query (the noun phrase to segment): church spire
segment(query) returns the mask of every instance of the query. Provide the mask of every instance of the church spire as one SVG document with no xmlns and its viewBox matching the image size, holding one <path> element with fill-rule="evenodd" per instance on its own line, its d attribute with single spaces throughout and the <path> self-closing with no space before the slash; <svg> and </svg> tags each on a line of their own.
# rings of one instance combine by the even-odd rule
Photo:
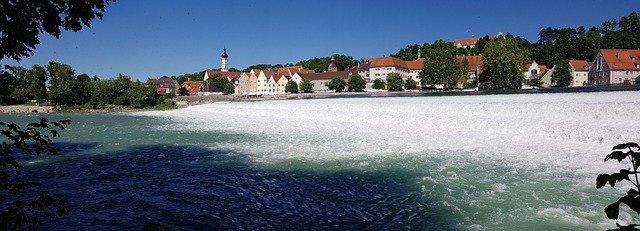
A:
<svg viewBox="0 0 640 231">
<path fill-rule="evenodd" d="M 226 51 L 226 48 L 224 48 L 221 56 L 222 60 L 221 69 L 219 69 L 223 72 L 227 72 L 229 71 L 228 64 L 228 55 Z"/>
<path fill-rule="evenodd" d="M 417 57 L 418 61 L 421 57 L 421 48 L 419 48 L 418 51 L 418 59 Z"/>
<path fill-rule="evenodd" d="M 327 71 L 330 72 L 337 72 L 338 70 L 338 69 L 334 61 L 335 61 L 335 59 L 333 55 L 331 57 L 331 62 L 329 66 Z"/>
</svg>

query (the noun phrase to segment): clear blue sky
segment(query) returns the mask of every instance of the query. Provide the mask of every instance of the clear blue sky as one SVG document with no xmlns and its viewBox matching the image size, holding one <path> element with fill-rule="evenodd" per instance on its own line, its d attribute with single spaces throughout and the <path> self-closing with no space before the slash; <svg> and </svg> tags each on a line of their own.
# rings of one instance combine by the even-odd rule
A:
<svg viewBox="0 0 640 231">
<path fill-rule="evenodd" d="M 352 56 L 356 59 L 387 56 L 410 44 L 432 43 L 438 39 L 452 41 L 456 39 L 510 32 L 536 43 L 540 29 L 548 27 L 554 28 L 599 26 L 601 22 L 626 16 L 633 10 L 640 12 L 640 0 L 586 0 L 580 1 L 566 0 L 510 1 L 506 0 L 466 1 L 423 1 L 419 0 L 401 1 L 289 0 L 270 1 L 248 0 L 218 1 L 198 0 L 179 1 L 120 0 L 107 7 L 103 20 L 94 20 L 91 27 L 79 32 L 64 32 L 59 40 L 48 36 L 41 36 L 41 44 L 36 47 L 34 56 L 24 59 L 19 63 L 9 60 L 3 60 L 4 64 L 30 67 L 35 64 L 43 65 L 52 60 L 71 65 L 78 74 L 85 73 L 105 79 L 114 78 L 121 73 L 143 81 L 151 77 L 170 76 L 201 71 L 205 69 L 220 68 L 220 56 L 224 47 L 228 50 L 230 67 L 242 69 L 254 64 L 279 64 L 292 63 L 316 57 L 325 57 L 335 53 Z"/>
</svg>

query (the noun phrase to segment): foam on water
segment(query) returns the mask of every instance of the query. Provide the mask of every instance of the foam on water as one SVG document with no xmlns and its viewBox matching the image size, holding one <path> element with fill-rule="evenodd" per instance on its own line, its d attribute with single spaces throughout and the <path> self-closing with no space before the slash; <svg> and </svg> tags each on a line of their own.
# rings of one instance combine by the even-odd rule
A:
<svg viewBox="0 0 640 231">
<path fill-rule="evenodd" d="M 513 223 L 515 227 L 547 223 L 560 225 L 554 227 L 597 229 L 612 225 L 600 211 L 605 205 L 607 191 L 595 191 L 594 180 L 597 174 L 619 170 L 617 163 L 602 163 L 603 157 L 615 144 L 640 140 L 638 117 L 640 113 L 640 92 L 603 92 L 599 93 L 587 93 L 391 98 L 354 98 L 218 103 L 190 107 L 185 109 L 161 112 L 144 112 L 134 114 L 167 119 L 171 122 L 155 129 L 162 130 L 186 130 L 202 132 L 218 131 L 230 134 L 242 134 L 239 139 L 232 142 L 210 144 L 212 148 L 247 155 L 257 164 L 267 168 L 290 169 L 310 168 L 320 172 L 335 169 L 353 169 L 363 171 L 388 168 L 401 168 L 417 172 L 416 185 L 426 198 L 438 198 L 440 203 L 432 206 L 446 207 L 460 218 L 460 227 L 473 230 L 503 228 Z"/>
</svg>

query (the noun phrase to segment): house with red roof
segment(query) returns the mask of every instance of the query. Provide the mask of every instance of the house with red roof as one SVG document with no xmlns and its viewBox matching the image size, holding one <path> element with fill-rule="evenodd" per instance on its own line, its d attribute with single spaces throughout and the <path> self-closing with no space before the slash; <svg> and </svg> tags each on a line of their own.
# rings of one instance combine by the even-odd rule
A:
<svg viewBox="0 0 640 231">
<path fill-rule="evenodd" d="M 587 85 L 588 81 L 588 76 L 589 70 L 593 63 L 585 60 L 569 60 L 569 64 L 571 68 L 571 72 L 573 77 L 573 80 L 570 86 L 583 86 Z"/>
<path fill-rule="evenodd" d="M 148 79 L 145 84 L 148 86 L 152 84 L 154 84 L 156 89 L 157 94 L 177 93 L 176 92 L 179 87 L 180 86 L 176 80 L 168 77 L 163 77 L 161 78 L 148 78 Z"/>
<path fill-rule="evenodd" d="M 534 60 L 531 64 L 527 64 L 525 65 L 524 74 L 525 80 L 522 87 L 525 88 L 532 88 L 532 86 L 527 85 L 527 80 L 535 79 L 538 78 L 542 78 L 542 76 L 546 73 L 548 69 L 546 65 L 540 65 L 535 61 Z"/>
<path fill-rule="evenodd" d="M 468 38 L 458 39 L 454 41 L 454 45 L 458 48 L 474 48 L 476 44 L 482 37 L 471 37 L 473 38 Z M 492 40 L 496 38 L 497 36 L 501 36 L 504 37 L 504 36 L 501 31 L 495 36 L 489 36 L 489 39 Z"/>
<path fill-rule="evenodd" d="M 405 81 L 408 79 L 412 79 L 417 82 L 419 82 L 419 75 L 424 65 L 425 59 L 419 56 L 417 60 L 413 61 L 406 61 L 393 57 L 371 58 L 364 60 L 366 64 L 369 68 L 369 78 L 370 82 L 376 79 L 382 80 L 386 82 L 387 74 L 394 73 L 398 73 Z"/>
<path fill-rule="evenodd" d="M 588 72 L 588 85 L 611 85 L 636 84 L 640 75 L 640 49 L 601 49 L 595 59 Z"/>
<path fill-rule="evenodd" d="M 201 89 L 203 82 L 201 81 L 193 81 L 190 80 L 183 82 L 181 86 L 182 88 L 186 89 L 187 95 L 190 96 L 197 96 Z"/>
<path fill-rule="evenodd" d="M 483 77 L 487 77 L 484 74 L 485 69 L 483 66 L 483 56 L 481 55 L 471 55 L 467 56 L 465 55 L 463 56 L 456 56 L 458 62 L 461 63 L 466 59 L 468 64 L 468 75 L 467 82 L 471 82 L 475 81 L 482 82 L 488 82 L 489 80 Z"/>
</svg>

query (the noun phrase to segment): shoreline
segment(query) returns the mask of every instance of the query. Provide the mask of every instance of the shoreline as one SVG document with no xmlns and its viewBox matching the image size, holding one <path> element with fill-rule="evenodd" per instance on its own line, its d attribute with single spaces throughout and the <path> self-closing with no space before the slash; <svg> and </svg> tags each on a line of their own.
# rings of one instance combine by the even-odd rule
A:
<svg viewBox="0 0 640 231">
<path fill-rule="evenodd" d="M 386 91 L 372 92 L 338 92 L 296 93 L 295 94 L 277 95 L 244 97 L 226 96 L 214 96 L 210 97 L 194 96 L 178 96 L 172 100 L 179 107 L 176 109 L 186 108 L 192 106 L 227 101 L 247 101 L 313 99 L 334 98 L 384 97 L 423 97 L 481 95 L 520 94 L 568 93 L 598 92 L 619 91 L 640 91 L 640 85 L 623 85 L 619 86 L 594 86 L 551 88 L 517 89 L 507 90 L 486 90 L 482 91 L 466 90 L 423 90 L 390 92 Z M 110 105 L 104 109 L 82 110 L 60 110 L 56 107 L 50 106 L 9 105 L 7 106 L 0 106 L 0 114 L 35 114 L 58 113 L 92 113 L 115 112 L 130 112 L 153 111 L 158 109 L 138 109 L 115 105 Z"/>
</svg>

